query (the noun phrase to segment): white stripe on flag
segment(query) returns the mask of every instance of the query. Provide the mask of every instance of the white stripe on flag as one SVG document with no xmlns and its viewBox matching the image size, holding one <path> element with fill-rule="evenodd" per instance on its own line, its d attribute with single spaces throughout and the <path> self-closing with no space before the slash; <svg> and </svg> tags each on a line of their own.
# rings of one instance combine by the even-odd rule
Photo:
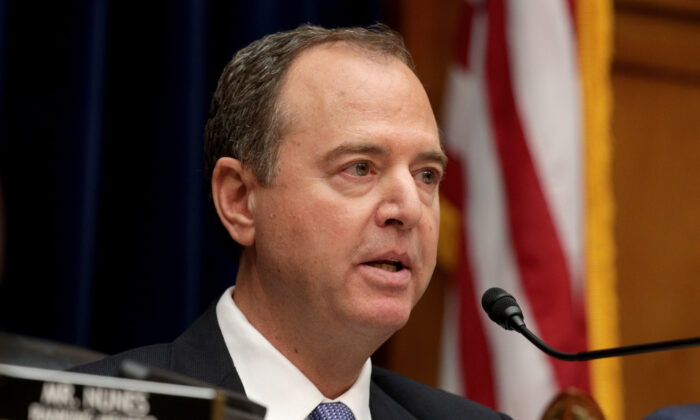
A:
<svg viewBox="0 0 700 420">
<path fill-rule="evenodd" d="M 579 85 L 575 42 L 570 13 L 566 1 L 541 0 L 527 1 L 511 0 L 507 2 L 511 66 L 515 98 L 530 150 L 564 250 L 574 284 L 572 290 L 581 295 L 582 245 L 582 217 L 581 140 Z"/>
</svg>

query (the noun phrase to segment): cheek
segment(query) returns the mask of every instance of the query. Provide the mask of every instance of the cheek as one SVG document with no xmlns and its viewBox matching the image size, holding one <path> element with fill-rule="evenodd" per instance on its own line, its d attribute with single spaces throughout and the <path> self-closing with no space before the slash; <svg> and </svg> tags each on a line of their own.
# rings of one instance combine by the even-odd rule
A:
<svg viewBox="0 0 700 420">
<path fill-rule="evenodd" d="M 440 213 L 439 208 L 431 208 L 427 214 L 426 222 L 423 227 L 423 236 L 422 240 L 425 241 L 425 251 L 429 253 L 436 254 L 439 235 L 440 217 Z"/>
<path fill-rule="evenodd" d="M 313 249 L 316 254 L 326 254 L 332 252 L 335 247 L 342 247 L 343 243 L 351 243 L 353 229 L 358 229 L 360 211 L 350 204 L 337 199 L 319 196 L 319 194 L 307 193 L 305 194 L 286 194 L 278 199 L 269 202 L 266 211 L 263 215 L 265 226 L 261 235 L 273 238 L 276 243 L 285 243 L 285 247 L 294 247 L 298 253 L 308 252 L 309 247 Z"/>
<path fill-rule="evenodd" d="M 344 232 L 359 229 L 366 224 L 366 220 L 372 215 L 371 199 L 365 199 L 345 196 L 341 194 L 324 184 L 313 190 L 301 204 L 304 208 L 305 218 L 319 233 L 342 238 Z"/>
<path fill-rule="evenodd" d="M 262 250 L 270 250 L 270 252 L 289 250 L 294 249 L 294 243 L 299 240 L 302 233 L 301 228 L 304 224 L 300 218 L 300 212 L 296 209 L 297 203 L 293 200 L 288 199 L 285 195 L 268 194 L 268 195 L 259 200 L 259 204 L 256 208 L 256 241 L 259 246 L 258 253 Z"/>
</svg>

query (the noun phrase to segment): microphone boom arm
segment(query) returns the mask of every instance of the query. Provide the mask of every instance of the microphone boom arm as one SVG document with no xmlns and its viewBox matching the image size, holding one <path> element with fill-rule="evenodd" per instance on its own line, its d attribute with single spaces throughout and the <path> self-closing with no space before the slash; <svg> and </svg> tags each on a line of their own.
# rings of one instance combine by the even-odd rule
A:
<svg viewBox="0 0 700 420">
<path fill-rule="evenodd" d="M 514 297 L 502 289 L 495 287 L 486 291 L 482 297 L 482 305 L 489 318 L 507 330 L 516 330 L 528 339 L 531 343 L 550 356 L 567 361 L 584 361 L 602 358 L 651 352 L 696 346 L 700 345 L 700 337 L 687 338 L 667 341 L 617 347 L 613 348 L 572 353 L 561 352 L 549 346 L 526 327 L 522 311 Z"/>
<path fill-rule="evenodd" d="M 602 358 L 644 353 L 651 352 L 689 347 L 700 345 L 700 337 L 687 338 L 667 341 L 617 347 L 613 348 L 587 351 L 575 353 L 562 352 L 549 346 L 530 331 L 524 324 L 515 324 L 512 328 L 520 333 L 538 348 L 547 354 L 558 359 L 568 361 L 585 361 Z"/>
</svg>

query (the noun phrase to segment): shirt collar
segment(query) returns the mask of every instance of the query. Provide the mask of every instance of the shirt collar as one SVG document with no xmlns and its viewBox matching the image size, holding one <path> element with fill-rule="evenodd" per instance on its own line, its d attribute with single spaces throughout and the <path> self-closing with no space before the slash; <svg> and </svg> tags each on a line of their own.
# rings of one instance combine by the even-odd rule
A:
<svg viewBox="0 0 700 420">
<path fill-rule="evenodd" d="M 234 287 L 230 287 L 220 298 L 216 307 L 217 319 L 228 350 L 242 383 L 247 396 L 252 400 L 267 407 L 266 419 L 271 420 L 305 419 L 317 405 L 323 402 L 342 402 L 350 408 L 357 420 L 370 420 L 369 393 L 372 368 L 370 358 L 366 361 L 357 380 L 344 394 L 333 400 L 326 399 L 312 382 L 271 344 L 247 319 L 232 299 Z"/>
</svg>

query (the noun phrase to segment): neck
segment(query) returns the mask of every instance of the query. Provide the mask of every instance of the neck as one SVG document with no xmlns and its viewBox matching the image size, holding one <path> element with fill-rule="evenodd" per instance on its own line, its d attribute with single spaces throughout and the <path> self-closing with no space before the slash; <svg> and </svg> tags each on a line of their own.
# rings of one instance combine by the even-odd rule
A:
<svg viewBox="0 0 700 420">
<path fill-rule="evenodd" d="M 267 288 L 265 282 L 261 282 L 256 269 L 254 249 L 246 248 L 241 257 L 234 296 L 235 303 L 248 320 L 264 337 L 308 378 L 325 397 L 333 399 L 341 395 L 351 387 L 358 377 L 364 364 L 371 355 L 389 336 L 377 337 L 354 333 L 347 328 L 329 328 L 313 314 L 307 314 L 295 307 L 284 304 L 285 295 L 277 296 L 275 292 L 281 288 L 273 286 Z M 274 307 L 274 312 L 269 309 Z"/>
</svg>

